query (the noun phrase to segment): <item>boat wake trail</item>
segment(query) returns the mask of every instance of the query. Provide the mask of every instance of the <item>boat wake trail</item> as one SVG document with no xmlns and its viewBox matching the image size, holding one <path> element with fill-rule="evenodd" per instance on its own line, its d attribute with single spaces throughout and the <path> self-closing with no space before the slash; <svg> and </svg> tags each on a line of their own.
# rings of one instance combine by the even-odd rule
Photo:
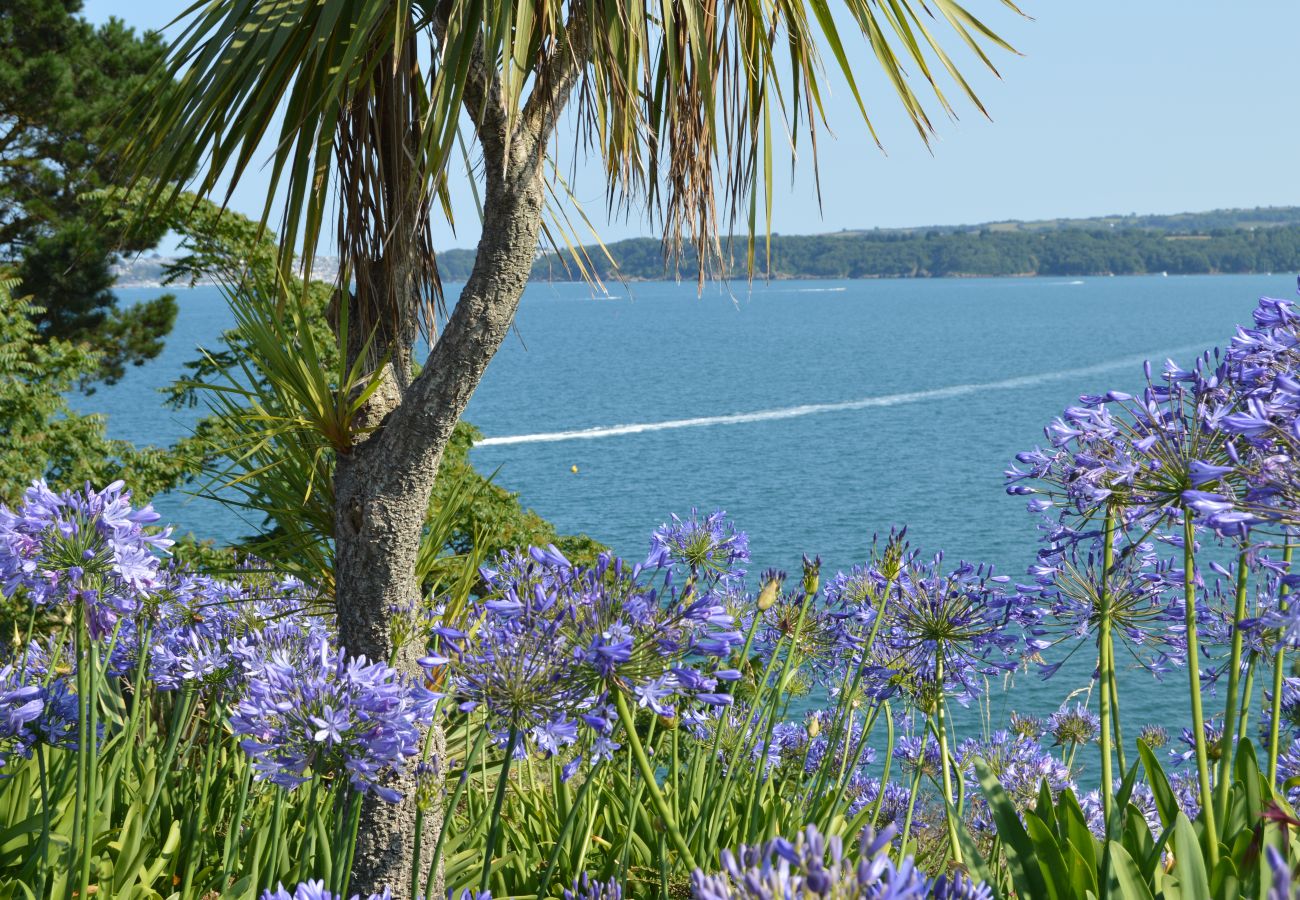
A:
<svg viewBox="0 0 1300 900">
<path fill-rule="evenodd" d="M 734 425 L 790 419 L 823 414 L 886 407 L 957 398 L 989 391 L 1013 390 L 1138 366 L 1148 359 L 1156 360 L 1204 349 L 1203 343 L 1170 349 L 1157 354 L 1125 357 L 1088 366 L 1013 377 L 995 381 L 959 384 L 932 389 L 876 396 L 841 402 L 809 404 L 749 412 L 650 422 L 624 424 L 562 431 L 490 437 L 478 441 L 474 447 L 486 447 L 601 439 L 668 430 Z"/>
</svg>

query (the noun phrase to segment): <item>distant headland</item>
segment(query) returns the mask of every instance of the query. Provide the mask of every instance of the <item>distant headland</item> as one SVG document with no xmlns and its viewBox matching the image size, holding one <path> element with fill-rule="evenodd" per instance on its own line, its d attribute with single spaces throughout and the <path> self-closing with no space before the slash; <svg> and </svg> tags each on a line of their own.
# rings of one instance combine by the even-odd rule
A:
<svg viewBox="0 0 1300 900">
<path fill-rule="evenodd" d="M 976 224 L 844 231 L 810 235 L 772 234 L 769 255 L 760 234 L 755 249 L 755 275 L 780 279 L 829 279 L 1127 275 L 1148 274 L 1239 274 L 1300 271 L 1300 207 L 1264 207 L 1179 213 L 1028 221 L 1010 220 Z M 694 251 L 686 247 L 675 262 L 666 262 L 662 243 L 656 238 L 635 238 L 582 248 L 584 264 L 600 278 L 636 281 L 697 278 L 698 266 Z M 154 256 L 124 260 L 117 265 L 118 287 L 157 286 L 170 259 Z M 569 253 L 539 252 L 530 277 L 535 281 L 572 281 L 580 277 Z M 463 281 L 471 272 L 474 250 L 450 249 L 437 254 L 442 279 L 451 282 Z M 745 275 L 746 240 L 739 236 L 723 243 L 733 277 Z M 313 275 L 330 279 L 337 270 L 337 259 L 318 257 Z"/>
</svg>

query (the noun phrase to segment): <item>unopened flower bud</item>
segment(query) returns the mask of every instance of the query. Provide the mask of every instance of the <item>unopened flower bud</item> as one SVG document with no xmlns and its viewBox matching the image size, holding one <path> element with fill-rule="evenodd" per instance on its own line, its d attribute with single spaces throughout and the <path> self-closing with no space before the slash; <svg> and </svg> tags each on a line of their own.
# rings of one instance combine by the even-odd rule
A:
<svg viewBox="0 0 1300 900">
<path fill-rule="evenodd" d="M 780 580 L 776 577 L 771 577 L 763 586 L 757 599 L 757 608 L 761 611 L 765 611 L 771 608 L 775 604 L 780 588 Z"/>
<path fill-rule="evenodd" d="M 810 739 L 814 739 L 820 734 L 820 719 L 814 716 L 809 719 L 807 726 L 807 734 Z"/>
<path fill-rule="evenodd" d="M 819 577 L 821 561 L 819 556 L 810 560 L 807 556 L 803 556 L 803 590 L 807 596 L 813 596 L 819 591 L 820 577 Z"/>
</svg>

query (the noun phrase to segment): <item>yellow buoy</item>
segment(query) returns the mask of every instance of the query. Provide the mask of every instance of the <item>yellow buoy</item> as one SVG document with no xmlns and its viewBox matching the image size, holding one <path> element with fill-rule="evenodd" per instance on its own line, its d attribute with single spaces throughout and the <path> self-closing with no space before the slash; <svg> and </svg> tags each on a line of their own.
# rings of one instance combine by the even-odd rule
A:
<svg viewBox="0 0 1300 900">
<path fill-rule="evenodd" d="M 575 474 L 579 472 L 578 466 L 576 465 L 572 465 L 571 468 L 571 472 Z"/>
</svg>

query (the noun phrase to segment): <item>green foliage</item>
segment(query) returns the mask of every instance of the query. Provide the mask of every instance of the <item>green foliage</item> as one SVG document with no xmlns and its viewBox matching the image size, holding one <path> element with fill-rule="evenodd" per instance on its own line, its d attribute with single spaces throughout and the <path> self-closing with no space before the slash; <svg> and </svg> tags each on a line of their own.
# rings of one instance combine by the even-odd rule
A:
<svg viewBox="0 0 1300 900">
<path fill-rule="evenodd" d="M 1219 825 L 1220 854 L 1217 865 L 1212 865 L 1206 844 L 1206 832 L 1199 816 L 1194 821 L 1180 807 L 1158 760 L 1145 744 L 1138 742 L 1142 768 L 1154 796 L 1162 829 L 1155 835 L 1132 797 L 1139 767 L 1135 764 L 1118 792 L 1106 841 L 1089 831 L 1072 790 L 1066 789 L 1053 801 L 1045 786 L 1036 808 L 1019 811 L 981 759 L 975 764 L 995 822 L 1005 868 L 984 868 L 990 884 L 998 885 L 1002 896 L 1051 897 L 1057 900 L 1108 900 L 1187 900 L 1213 897 L 1228 900 L 1266 896 L 1274 878 L 1263 853 L 1264 846 L 1274 846 L 1293 866 L 1300 857 L 1300 836 L 1284 827 L 1295 818 L 1285 798 L 1273 790 L 1259 768 L 1252 743 L 1245 739 L 1237 747 L 1234 780 L 1229 792 L 1229 818 Z"/>
<path fill-rule="evenodd" d="M 180 447 L 185 457 L 202 459 L 214 496 L 265 516 L 267 532 L 246 541 L 243 549 L 276 561 L 309 583 L 319 583 L 320 573 L 331 570 L 329 537 L 333 532 L 333 454 L 352 445 L 359 406 L 376 381 L 343 368 L 331 322 L 334 290 L 324 282 L 285 277 L 278 265 L 275 241 L 255 223 L 207 201 L 186 198 L 168 224 L 183 236 L 186 255 L 170 266 L 168 278 L 180 281 L 214 276 L 223 282 L 237 324 L 222 335 L 219 344 L 188 364 L 189 376 L 173 385 L 168 399 L 175 405 L 206 403 L 212 412 Z M 443 554 L 492 556 L 504 549 L 554 543 L 576 562 L 592 561 L 604 547 L 585 536 L 566 536 L 474 468 L 468 454 L 479 433 L 459 422 L 443 458 L 430 506 L 430 516 L 442 523 L 428 532 L 447 536 L 422 554 L 421 577 L 427 576 Z"/>
<path fill-rule="evenodd" d="M 10 0 L 0 5 L 0 112 L 5 122 L 5 135 L 0 144 L 0 267 L 15 273 L 35 304 L 29 312 L 43 337 L 87 341 L 98 350 L 98 368 L 80 375 L 80 381 L 121 378 L 127 364 L 138 365 L 157 356 L 176 316 L 175 300 L 169 294 L 127 309 L 116 306 L 111 265 L 118 253 L 133 253 L 152 248 L 164 232 L 155 226 L 131 229 L 107 224 L 113 214 L 92 197 L 95 191 L 117 182 L 117 157 L 104 151 L 105 141 L 127 98 L 151 80 L 164 47 L 154 33 L 140 38 L 116 19 L 96 28 L 75 15 L 82 5 L 74 0 Z"/>
<path fill-rule="evenodd" d="M 99 369 L 99 353 L 83 345 L 59 339 L 40 339 L 33 323 L 40 309 L 26 300 L 15 300 L 6 286 L 0 284 L 0 423 L 0 501 L 12 505 L 31 481 L 41 477 L 61 484 L 76 485 L 87 481 L 101 485 L 120 478 L 139 485 L 142 492 L 155 493 L 174 487 L 191 469 L 187 456 L 154 447 L 138 447 L 128 442 L 107 439 L 103 416 L 77 414 L 70 409 L 64 395 Z"/>
<path fill-rule="evenodd" d="M 1190 234 L 1155 229 L 1071 227 L 1051 229 L 996 230 L 992 228 L 855 232 L 800 236 L 773 235 L 768 275 L 781 278 L 833 278 L 1003 276 L 1035 275 L 1050 276 L 1124 275 L 1166 272 L 1173 274 L 1284 272 L 1300 271 L 1300 225 L 1289 224 L 1270 228 L 1218 229 Z M 695 257 L 687 252 L 669 269 L 660 241 L 644 237 L 607 244 L 608 257 L 595 247 L 583 248 L 597 277 L 654 280 L 675 275 L 694 277 L 698 271 Z M 550 253 L 534 263 L 533 280 L 571 280 L 578 275 L 562 256 Z M 443 274 L 448 280 L 464 280 L 474 263 L 470 251 L 449 251 L 439 257 Z"/>
</svg>

